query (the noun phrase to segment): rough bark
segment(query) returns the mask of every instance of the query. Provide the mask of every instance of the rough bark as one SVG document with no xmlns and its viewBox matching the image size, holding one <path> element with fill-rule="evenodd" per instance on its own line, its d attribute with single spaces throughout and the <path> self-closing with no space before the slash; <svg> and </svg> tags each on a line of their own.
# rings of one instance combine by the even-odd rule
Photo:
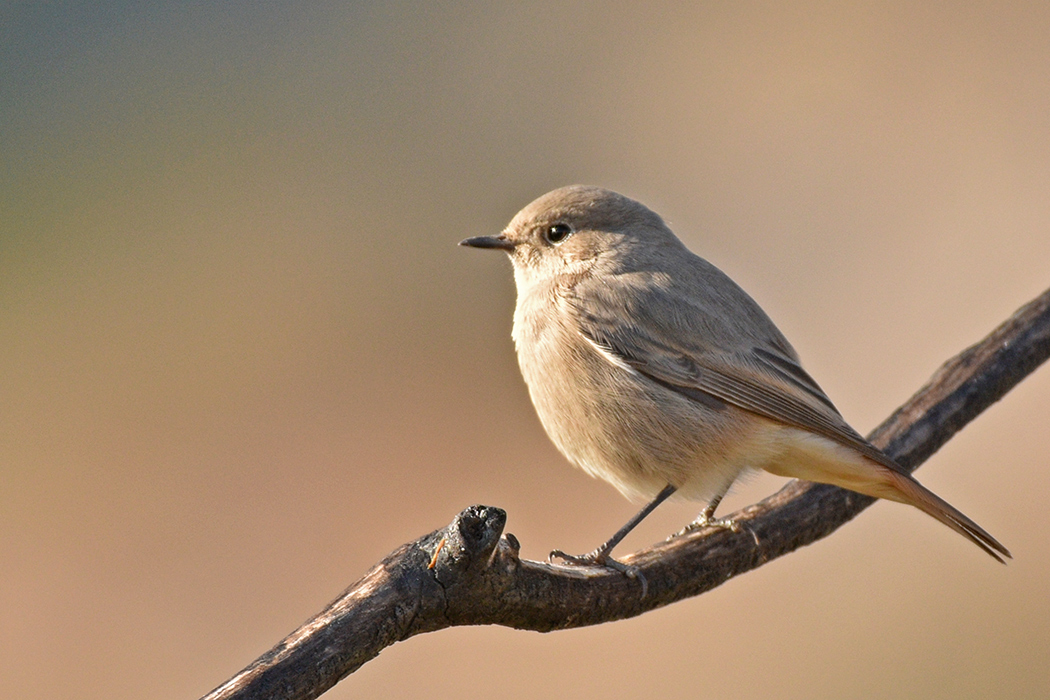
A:
<svg viewBox="0 0 1050 700">
<path fill-rule="evenodd" d="M 267 698 L 294 699 L 315 698 L 395 642 L 455 625 L 497 624 L 520 629 L 546 631 L 583 626 L 631 617 L 709 590 L 734 577 L 828 535 L 869 506 L 874 499 L 830 486 L 794 481 L 775 494 L 730 516 L 741 525 L 739 531 L 708 529 L 660 543 L 621 558 L 643 575 L 633 579 L 609 570 L 571 568 L 521 559 L 516 538 L 502 535 L 507 515 L 499 508 L 476 505 L 465 509 L 447 526 L 395 550 L 324 610 L 205 698 Z M 909 471 L 915 469 L 972 419 L 1001 397 L 1050 356 L 1050 289 L 1018 311 L 983 340 L 945 363 L 927 383 L 868 437 Z"/>
</svg>

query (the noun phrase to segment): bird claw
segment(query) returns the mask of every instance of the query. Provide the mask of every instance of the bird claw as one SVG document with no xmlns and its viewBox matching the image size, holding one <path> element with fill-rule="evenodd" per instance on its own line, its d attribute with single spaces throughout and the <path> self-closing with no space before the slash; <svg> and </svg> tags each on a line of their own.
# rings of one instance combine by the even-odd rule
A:
<svg viewBox="0 0 1050 700">
<path fill-rule="evenodd" d="M 556 559 L 560 559 L 566 564 L 572 566 L 593 567 L 609 569 L 619 572 L 629 579 L 638 580 L 642 586 L 642 598 L 646 597 L 648 588 L 647 579 L 638 567 L 622 563 L 608 556 L 607 552 L 598 549 L 590 553 L 582 555 L 571 555 L 559 550 L 552 550 L 548 557 L 548 562 L 554 565 Z"/>
<path fill-rule="evenodd" d="M 730 518 L 721 518 L 715 519 L 702 514 L 697 519 L 687 525 L 680 531 L 674 534 L 671 538 L 679 537 L 698 530 L 709 528 L 727 530 L 737 533 L 741 532 L 741 526 L 734 520 Z"/>
</svg>

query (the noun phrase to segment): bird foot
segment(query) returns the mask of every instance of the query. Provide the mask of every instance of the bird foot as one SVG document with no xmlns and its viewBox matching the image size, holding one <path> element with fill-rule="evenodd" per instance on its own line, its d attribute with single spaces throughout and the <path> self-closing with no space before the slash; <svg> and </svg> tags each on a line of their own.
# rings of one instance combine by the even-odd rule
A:
<svg viewBox="0 0 1050 700">
<path fill-rule="evenodd" d="M 709 528 L 727 530 L 737 533 L 741 532 L 741 527 L 737 522 L 730 518 L 712 518 L 705 514 L 701 514 L 697 519 L 687 525 L 680 531 L 671 536 L 672 538 L 682 536 L 695 531 Z"/>
<path fill-rule="evenodd" d="M 619 572 L 630 579 L 638 580 L 642 586 L 642 597 L 646 597 L 648 586 L 647 579 L 637 567 L 620 562 L 610 557 L 607 551 L 600 548 L 587 554 L 581 555 L 571 555 L 559 550 L 552 550 L 548 557 L 548 562 L 554 564 L 556 559 L 562 560 L 565 564 L 573 566 L 604 568 Z"/>
</svg>

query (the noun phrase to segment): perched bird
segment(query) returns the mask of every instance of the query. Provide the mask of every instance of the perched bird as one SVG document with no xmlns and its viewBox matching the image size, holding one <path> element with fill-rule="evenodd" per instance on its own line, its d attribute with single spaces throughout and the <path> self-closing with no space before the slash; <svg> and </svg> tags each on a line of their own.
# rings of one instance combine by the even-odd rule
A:
<svg viewBox="0 0 1050 700">
<path fill-rule="evenodd" d="M 545 194 L 519 212 L 500 235 L 468 238 L 460 245 L 505 250 L 512 261 L 517 290 L 513 335 L 520 367 L 542 425 L 561 453 L 586 472 L 606 480 L 627 497 L 650 499 L 650 503 L 607 542 L 588 555 L 574 556 L 551 552 L 571 563 L 630 570 L 610 556 L 611 550 L 644 517 L 672 494 L 709 503 L 689 529 L 731 523 L 712 520 L 719 502 L 742 472 L 761 469 L 778 475 L 837 485 L 856 492 L 915 506 L 967 538 L 1000 562 L 1010 555 L 1006 548 L 969 518 L 929 490 L 849 426 L 826 395 L 801 366 L 795 350 L 755 301 L 718 268 L 689 251 L 657 214 L 632 199 L 598 187 L 570 186 Z"/>
</svg>

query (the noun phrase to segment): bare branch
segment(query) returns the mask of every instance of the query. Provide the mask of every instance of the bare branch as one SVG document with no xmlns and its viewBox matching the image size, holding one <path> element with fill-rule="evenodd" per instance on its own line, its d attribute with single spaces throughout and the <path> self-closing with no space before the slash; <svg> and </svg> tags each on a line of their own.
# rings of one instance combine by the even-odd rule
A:
<svg viewBox="0 0 1050 700">
<path fill-rule="evenodd" d="M 875 500 L 831 486 L 793 481 L 774 495 L 731 516 L 741 527 L 739 532 L 711 528 L 651 546 L 623 559 L 642 572 L 648 588 L 643 597 L 641 582 L 607 570 L 572 568 L 519 559 L 515 536 L 501 537 L 507 514 L 498 508 L 472 505 L 457 516 L 450 525 L 397 549 L 320 613 L 206 698 L 267 698 L 296 699 L 315 698 L 395 642 L 418 634 L 458 625 L 495 624 L 540 631 L 577 627 L 631 617 L 717 587 L 723 582 L 832 533 Z M 972 419 L 1004 395 L 1050 356 L 1050 289 L 1017 312 L 982 341 L 945 363 L 922 389 L 873 432 L 870 440 L 912 471 Z"/>
</svg>

